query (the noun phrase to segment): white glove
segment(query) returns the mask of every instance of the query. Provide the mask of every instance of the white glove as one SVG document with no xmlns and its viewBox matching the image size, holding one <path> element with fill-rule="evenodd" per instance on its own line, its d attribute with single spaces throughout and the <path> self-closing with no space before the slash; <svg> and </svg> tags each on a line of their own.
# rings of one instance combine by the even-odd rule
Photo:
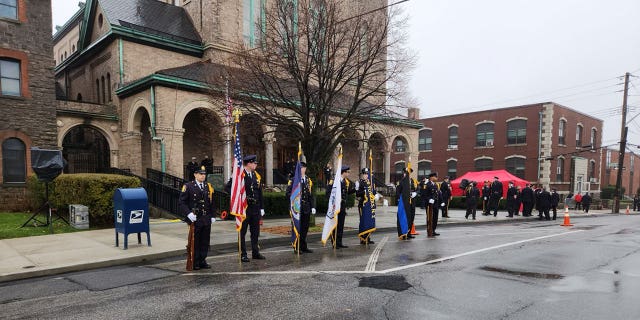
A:
<svg viewBox="0 0 640 320">
<path fill-rule="evenodd" d="M 358 190 L 359 188 L 359 181 L 356 181 L 355 184 L 355 189 Z"/>
<path fill-rule="evenodd" d="M 212 217 L 211 219 L 211 223 L 214 223 L 216 221 L 215 217 Z"/>
<path fill-rule="evenodd" d="M 191 212 L 187 215 L 187 219 L 188 218 L 193 222 L 195 222 L 197 218 L 197 216 Z"/>
<path fill-rule="evenodd" d="M 379 194 L 375 194 L 374 199 L 376 201 L 378 201 L 381 197 L 381 195 Z"/>
<path fill-rule="evenodd" d="M 314 215 L 316 214 L 316 209 L 314 208 L 311 209 L 311 214 Z"/>
<path fill-rule="evenodd" d="M 436 203 L 435 202 L 435 200 L 433 199 L 429 199 L 429 203 L 432 204 Z"/>
<path fill-rule="evenodd" d="M 416 192 L 412 192 L 411 194 L 411 198 L 414 198 L 418 195 L 417 194 Z"/>
<path fill-rule="evenodd" d="M 445 205 L 445 203 L 441 203 L 441 207 L 444 207 Z"/>
<path fill-rule="evenodd" d="M 261 209 L 260 212 L 261 216 L 264 216 L 265 214 L 265 213 L 264 209 Z"/>
<path fill-rule="evenodd" d="M 483 200 L 487 200 L 487 197 L 483 197 Z"/>
</svg>

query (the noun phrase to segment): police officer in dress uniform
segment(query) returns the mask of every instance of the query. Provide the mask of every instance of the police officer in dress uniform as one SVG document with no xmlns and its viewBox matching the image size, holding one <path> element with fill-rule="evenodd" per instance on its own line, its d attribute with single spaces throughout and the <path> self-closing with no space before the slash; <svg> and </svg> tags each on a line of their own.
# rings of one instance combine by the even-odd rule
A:
<svg viewBox="0 0 640 320">
<path fill-rule="evenodd" d="M 476 212 L 478 201 L 479 196 L 480 198 L 480 191 L 477 189 L 475 181 L 471 181 L 465 190 L 465 195 L 466 209 L 465 220 L 471 215 L 473 220 L 476 220 Z"/>
<path fill-rule="evenodd" d="M 441 203 L 441 195 L 436 182 L 438 177 L 436 172 L 433 172 L 428 175 L 429 180 L 427 183 L 427 191 L 426 195 L 427 201 L 427 236 L 431 238 L 432 237 L 439 236 L 440 234 L 436 232 L 437 223 L 438 219 L 438 207 Z"/>
<path fill-rule="evenodd" d="M 213 196 L 214 190 L 210 183 L 205 182 L 206 170 L 204 165 L 194 173 L 195 180 L 187 183 L 182 188 L 178 203 L 179 212 L 187 217 L 185 220 L 188 224 L 194 223 L 194 259 L 193 266 L 194 270 L 205 269 L 211 269 L 210 265 L 206 263 L 210 242 L 211 225 L 215 220 L 215 208 L 213 200 Z"/>
<path fill-rule="evenodd" d="M 550 220 L 551 199 L 551 195 L 546 189 L 541 187 L 537 198 L 538 199 L 537 204 L 537 208 L 539 211 L 539 220 L 544 220 L 542 219 Z"/>
<path fill-rule="evenodd" d="M 510 181 L 508 186 L 506 203 L 507 209 L 508 214 L 507 217 L 513 218 L 514 214 L 515 214 L 519 211 L 518 205 L 519 203 L 518 198 L 518 194 L 517 189 L 512 181 Z"/>
<path fill-rule="evenodd" d="M 490 215 L 489 205 L 489 201 L 491 193 L 490 183 L 489 181 L 485 181 L 482 189 L 483 205 L 483 215 Z"/>
<path fill-rule="evenodd" d="M 420 205 L 421 209 L 425 209 L 426 205 L 426 190 L 427 192 L 426 186 L 428 179 L 425 175 L 422 180 L 420 182 L 418 186 L 420 199 Z"/>
<path fill-rule="evenodd" d="M 240 232 L 241 250 L 241 261 L 246 263 L 250 261 L 247 255 L 245 241 L 245 237 L 248 227 L 251 233 L 252 259 L 266 259 L 259 251 L 258 241 L 260 230 L 260 219 L 265 213 L 263 206 L 263 201 L 259 175 L 255 170 L 258 164 L 256 155 L 248 155 L 243 158 L 244 172 L 244 180 L 247 203 L 246 218 L 243 220 Z M 226 187 L 227 192 L 231 191 L 232 180 L 230 179 Z"/>
<path fill-rule="evenodd" d="M 449 181 L 449 176 L 445 176 L 443 181 L 440 184 L 440 189 L 442 196 L 442 200 L 445 206 L 441 206 L 442 213 L 442 217 L 445 218 L 449 218 L 448 213 L 448 211 L 449 203 L 452 197 L 451 184 Z"/>
<path fill-rule="evenodd" d="M 535 197 L 534 192 L 529 183 L 527 183 L 525 187 L 522 191 L 521 194 L 521 198 L 523 206 L 523 216 L 526 217 L 532 216 L 532 212 L 535 201 Z"/>
<path fill-rule="evenodd" d="M 553 215 L 552 216 L 552 220 L 556 220 L 557 216 L 557 209 L 560 199 L 559 194 L 558 194 L 556 189 L 554 188 L 552 188 L 551 197 L 551 207 Z"/>
<path fill-rule="evenodd" d="M 301 160 L 300 196 L 300 226 L 299 235 L 300 253 L 312 253 L 313 251 L 308 248 L 307 241 L 307 237 L 310 220 L 310 215 L 315 215 L 316 211 L 315 206 L 315 202 L 312 191 L 313 182 L 310 178 L 306 176 L 306 162 L 302 161 Z M 288 183 L 286 191 L 286 198 L 290 200 L 293 184 L 292 178 Z"/>
<path fill-rule="evenodd" d="M 364 167 L 361 171 L 361 176 L 359 180 L 356 184 L 355 191 L 358 202 L 358 207 L 360 215 L 360 219 L 362 219 L 362 212 L 365 202 L 370 200 L 370 193 L 372 193 L 371 188 L 369 176 L 369 168 Z M 360 239 L 360 244 L 373 244 L 374 242 L 371 237 L 370 233 L 366 241 Z M 376 193 L 374 195 L 374 201 L 378 201 L 380 195 Z"/>
<path fill-rule="evenodd" d="M 348 179 L 350 168 L 348 165 L 343 165 L 341 168 L 341 202 L 340 211 L 338 215 L 338 221 L 336 229 L 335 228 L 336 249 L 345 248 L 349 246 L 344 245 L 342 240 L 346 213 L 347 198 L 349 194 L 353 194 L 356 192 L 354 184 Z M 333 179 L 331 179 L 326 187 L 327 189 L 326 194 L 329 195 L 331 194 L 331 190 L 333 186 Z"/>
<path fill-rule="evenodd" d="M 489 211 L 493 210 L 493 214 L 496 218 L 499 205 L 499 201 L 503 198 L 503 186 L 502 182 L 499 181 L 499 177 L 495 176 L 493 182 L 490 187 L 491 192 L 490 201 L 489 203 L 490 209 Z"/>
</svg>

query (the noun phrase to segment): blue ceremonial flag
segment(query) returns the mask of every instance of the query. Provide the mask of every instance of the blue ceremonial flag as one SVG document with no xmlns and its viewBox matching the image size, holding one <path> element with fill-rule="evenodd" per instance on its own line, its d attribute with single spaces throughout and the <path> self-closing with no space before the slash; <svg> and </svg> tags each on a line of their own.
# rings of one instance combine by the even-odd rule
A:
<svg viewBox="0 0 640 320">
<path fill-rule="evenodd" d="M 301 169 L 300 156 L 301 152 L 299 149 L 298 156 L 298 160 L 296 164 L 295 173 L 293 178 L 290 199 L 290 214 L 292 221 L 292 233 L 291 238 L 292 246 L 297 250 L 299 242 L 300 221 L 301 201 Z"/>
<path fill-rule="evenodd" d="M 370 172 L 369 179 L 365 180 L 360 180 L 365 182 L 364 190 L 364 194 L 363 205 L 360 214 L 360 218 L 359 231 L 358 235 L 361 241 L 366 241 L 372 232 L 376 231 L 375 220 L 375 211 L 376 207 L 375 198 L 375 192 L 373 183 Z"/>
<path fill-rule="evenodd" d="M 398 207 L 397 216 L 399 228 L 399 238 L 405 238 L 407 235 L 409 230 L 408 225 L 407 216 L 404 204 L 403 198 L 401 197 L 398 202 Z"/>
</svg>

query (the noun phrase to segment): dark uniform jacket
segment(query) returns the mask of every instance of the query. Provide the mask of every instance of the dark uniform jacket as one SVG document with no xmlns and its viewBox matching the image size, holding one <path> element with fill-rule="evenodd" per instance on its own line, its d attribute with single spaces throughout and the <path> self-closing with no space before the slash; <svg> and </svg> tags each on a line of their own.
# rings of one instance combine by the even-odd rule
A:
<svg viewBox="0 0 640 320">
<path fill-rule="evenodd" d="M 259 174 L 254 171 L 250 177 L 248 173 L 245 169 L 244 174 L 244 179 L 246 196 L 248 207 L 247 205 L 246 215 L 253 214 L 260 214 L 260 210 L 263 209 L 263 200 Z M 227 193 L 231 193 L 232 179 L 229 180 L 225 188 Z"/>
<path fill-rule="evenodd" d="M 313 183 L 311 179 L 305 176 L 300 182 L 301 186 L 300 201 L 301 209 L 301 214 L 309 215 L 311 213 L 311 209 L 315 207 L 315 203 L 313 195 L 312 190 Z M 293 184 L 292 180 L 289 180 L 288 185 L 286 191 L 286 197 L 288 201 L 291 195 Z"/>
<path fill-rule="evenodd" d="M 467 208 L 472 208 L 477 206 L 479 195 L 480 197 L 480 191 L 474 186 L 468 186 L 465 191 L 465 195 L 466 199 L 465 200 Z"/>
<path fill-rule="evenodd" d="M 592 200 L 591 196 L 587 194 L 585 194 L 582 199 L 582 202 L 583 206 L 589 206 L 591 204 Z"/>
<path fill-rule="evenodd" d="M 499 198 L 503 197 L 503 185 L 500 181 L 494 180 L 496 181 L 493 181 L 490 188 L 491 188 L 491 196 L 495 198 Z"/>
<path fill-rule="evenodd" d="M 346 214 L 346 208 L 347 198 L 349 194 L 353 194 L 356 192 L 355 187 L 353 182 L 346 178 L 341 180 L 341 212 L 345 211 Z M 333 185 L 333 179 L 331 179 L 327 185 L 326 190 L 327 200 L 329 196 L 330 196 Z"/>
<path fill-rule="evenodd" d="M 553 207 L 557 207 L 560 200 L 559 195 L 557 192 L 552 192 L 551 195 L 551 206 Z"/>
<path fill-rule="evenodd" d="M 437 184 L 435 182 L 429 181 L 428 181 L 426 185 L 427 189 L 426 196 L 426 201 L 427 205 L 431 204 L 434 206 L 439 206 L 442 201 L 442 196 Z M 434 201 L 429 201 L 432 200 Z"/>
<path fill-rule="evenodd" d="M 514 206 L 518 204 L 518 192 L 516 187 L 514 186 L 512 186 L 508 188 L 507 193 L 507 203 L 510 205 Z"/>
<path fill-rule="evenodd" d="M 535 200 L 534 198 L 534 194 L 533 190 L 529 187 L 526 187 L 522 190 L 521 195 L 521 199 L 523 203 L 533 204 Z"/>
<path fill-rule="evenodd" d="M 482 194 L 483 198 L 486 198 L 488 200 L 491 194 L 491 189 L 489 185 L 485 185 L 484 187 L 483 185 Z"/>
<path fill-rule="evenodd" d="M 449 182 L 443 181 L 440 185 L 440 190 L 442 194 L 443 202 L 447 203 L 451 196 L 451 185 Z"/>
<path fill-rule="evenodd" d="M 544 190 L 539 191 L 537 206 L 538 210 L 544 211 L 548 211 L 551 207 L 551 195 L 548 191 Z"/>
<path fill-rule="evenodd" d="M 185 184 L 182 189 L 179 199 L 178 208 L 180 214 L 185 216 L 193 212 L 197 217 L 196 226 L 204 226 L 211 225 L 211 220 L 216 214 L 213 199 L 214 188 L 208 183 L 203 181 L 204 187 L 202 191 L 194 180 Z M 186 223 L 192 223 L 189 219 L 185 218 Z"/>
<path fill-rule="evenodd" d="M 368 179 L 360 179 L 358 189 L 355 191 L 358 202 L 358 205 L 361 209 L 364 205 L 364 202 L 369 200 L 369 193 L 373 192 L 372 191 L 371 189 L 370 182 Z"/>
</svg>

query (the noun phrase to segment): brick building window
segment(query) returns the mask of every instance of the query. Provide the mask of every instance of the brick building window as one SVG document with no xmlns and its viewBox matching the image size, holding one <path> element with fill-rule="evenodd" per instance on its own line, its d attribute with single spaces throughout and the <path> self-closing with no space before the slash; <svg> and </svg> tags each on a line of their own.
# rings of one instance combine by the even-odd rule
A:
<svg viewBox="0 0 640 320">
<path fill-rule="evenodd" d="M 430 174 L 432 170 L 431 162 L 426 161 L 422 161 L 418 163 L 418 169 L 417 176 L 420 178 L 428 176 L 429 172 Z"/>
<path fill-rule="evenodd" d="M 483 123 L 476 126 L 476 146 L 481 147 L 489 146 L 493 146 L 494 140 L 494 123 Z"/>
<path fill-rule="evenodd" d="M 590 143 L 590 147 L 592 150 L 596 148 L 596 141 L 597 133 L 597 129 L 593 128 L 591 130 Z"/>
<path fill-rule="evenodd" d="M 3 183 L 24 183 L 26 180 L 26 151 L 25 144 L 20 139 L 14 138 L 9 138 L 2 143 L 2 163 Z"/>
<path fill-rule="evenodd" d="M 457 161 L 455 160 L 450 160 L 448 161 L 447 162 L 447 175 L 451 178 L 449 179 L 453 180 L 457 178 Z"/>
<path fill-rule="evenodd" d="M 418 147 L 419 151 L 431 151 L 432 149 L 432 130 L 430 129 L 424 129 L 426 130 L 421 130 L 419 133 L 419 145 Z"/>
<path fill-rule="evenodd" d="M 493 170 L 493 161 L 492 159 L 488 159 L 484 158 L 486 159 L 479 159 L 475 160 L 475 171 L 480 171 Z"/>
<path fill-rule="evenodd" d="M 0 0 L 0 17 L 7 18 L 16 19 L 18 18 L 17 5 L 17 0 Z"/>
<path fill-rule="evenodd" d="M 559 182 L 563 182 L 564 174 L 565 159 L 560 157 L 560 158 L 557 159 L 556 178 L 556 181 Z"/>
<path fill-rule="evenodd" d="M 526 120 L 520 119 L 515 120 L 507 122 L 507 144 L 522 144 L 526 143 Z"/>
<path fill-rule="evenodd" d="M 590 180 L 590 182 L 595 182 L 595 176 L 596 166 L 596 162 L 593 160 L 591 160 L 590 159 L 588 176 Z M 633 165 L 630 167 L 633 168 Z M 633 160 L 633 157 L 632 158 Z"/>
<path fill-rule="evenodd" d="M 458 147 L 458 128 L 457 126 L 453 126 L 449 128 L 448 133 L 449 140 L 448 145 L 448 149 L 457 149 Z"/>
<path fill-rule="evenodd" d="M 399 138 L 396 138 L 394 142 L 394 148 L 395 152 L 405 152 L 406 150 L 406 144 L 403 139 Z"/>
<path fill-rule="evenodd" d="M 0 95 L 17 96 L 21 96 L 20 87 L 21 89 L 20 76 L 20 63 L 19 61 L 4 59 L 0 59 Z"/>
<path fill-rule="evenodd" d="M 403 173 L 403 169 L 405 168 L 405 163 L 403 162 L 399 162 L 395 164 L 394 167 L 395 174 L 400 175 Z"/>
<path fill-rule="evenodd" d="M 525 175 L 525 158 L 519 157 L 512 157 L 507 159 L 506 160 L 505 167 L 508 172 L 522 179 L 524 179 Z"/>
<path fill-rule="evenodd" d="M 581 147 L 582 147 L 583 126 L 580 124 L 578 124 L 576 130 L 576 147 L 580 148 Z"/>
<path fill-rule="evenodd" d="M 559 121 L 558 144 L 562 145 L 566 145 L 566 139 L 565 141 L 566 131 L 566 120 L 562 119 Z"/>
<path fill-rule="evenodd" d="M 264 0 L 243 0 L 243 38 L 246 45 L 250 47 L 255 47 L 260 40 L 260 33 L 266 28 L 264 20 L 265 19 Z M 290 4 L 297 7 L 297 3 L 295 4 Z"/>
</svg>

